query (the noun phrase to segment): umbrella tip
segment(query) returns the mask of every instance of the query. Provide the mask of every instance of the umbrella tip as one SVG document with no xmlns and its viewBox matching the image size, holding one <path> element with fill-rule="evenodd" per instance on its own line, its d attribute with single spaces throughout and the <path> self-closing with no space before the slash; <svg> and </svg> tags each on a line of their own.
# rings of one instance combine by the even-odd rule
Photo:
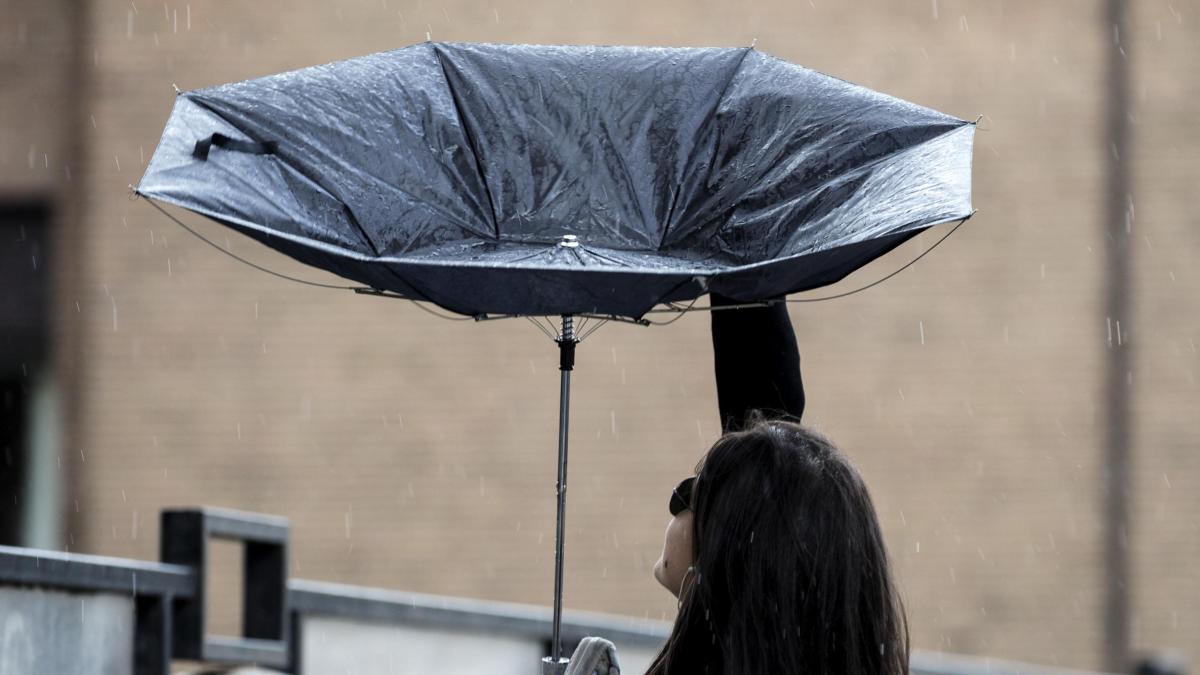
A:
<svg viewBox="0 0 1200 675">
<path fill-rule="evenodd" d="M 432 32 L 428 31 L 426 33 L 426 42 L 430 42 L 431 40 L 431 33 Z"/>
<path fill-rule="evenodd" d="M 749 48 L 753 50 L 756 46 L 757 42 L 757 38 L 756 37 L 752 39 L 752 42 Z"/>
<path fill-rule="evenodd" d="M 172 83 L 172 87 L 177 95 L 181 94 L 182 93 L 179 87 L 174 83 Z"/>
</svg>

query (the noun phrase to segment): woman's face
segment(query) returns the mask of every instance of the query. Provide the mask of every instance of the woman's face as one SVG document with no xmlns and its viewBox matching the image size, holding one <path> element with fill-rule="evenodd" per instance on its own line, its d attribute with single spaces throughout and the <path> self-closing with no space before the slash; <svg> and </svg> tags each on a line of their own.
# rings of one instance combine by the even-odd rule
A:
<svg viewBox="0 0 1200 675">
<path fill-rule="evenodd" d="M 663 551 L 653 570 L 655 579 L 677 597 L 681 594 L 683 584 L 687 576 L 687 570 L 693 563 L 692 555 L 693 547 L 693 513 L 689 508 L 673 517 L 667 525 Z"/>
</svg>

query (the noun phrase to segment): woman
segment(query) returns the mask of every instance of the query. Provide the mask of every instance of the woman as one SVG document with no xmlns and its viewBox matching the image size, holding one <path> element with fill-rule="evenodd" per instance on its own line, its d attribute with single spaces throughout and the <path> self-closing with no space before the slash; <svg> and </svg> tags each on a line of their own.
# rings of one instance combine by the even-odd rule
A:
<svg viewBox="0 0 1200 675">
<path fill-rule="evenodd" d="M 794 334 L 784 304 L 766 308 L 724 310 L 711 313 L 719 401 L 725 434 L 701 460 L 695 476 L 682 482 L 670 499 L 673 518 L 667 528 L 663 554 L 653 570 L 657 579 L 679 598 L 679 611 L 671 635 L 646 675 L 900 675 L 908 673 L 908 636 L 903 610 L 895 590 L 882 536 L 868 492 L 857 472 L 829 441 L 797 424 L 805 403 Z M 729 300 L 713 296 L 714 305 L 731 305 Z"/>
</svg>

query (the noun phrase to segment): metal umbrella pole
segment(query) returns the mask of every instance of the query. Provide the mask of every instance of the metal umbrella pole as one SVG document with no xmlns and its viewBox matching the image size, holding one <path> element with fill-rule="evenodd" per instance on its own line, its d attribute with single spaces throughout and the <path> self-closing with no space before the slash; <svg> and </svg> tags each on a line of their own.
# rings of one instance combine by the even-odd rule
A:
<svg viewBox="0 0 1200 675">
<path fill-rule="evenodd" d="M 573 316 L 563 314 L 560 334 L 556 339 L 560 354 L 560 398 L 559 417 L 557 491 L 557 518 L 555 564 L 554 601 L 551 646 L 551 655 L 542 659 L 542 675 L 564 675 L 569 661 L 562 654 L 560 634 L 562 607 L 566 487 L 570 376 L 574 365 L 575 348 L 578 341 L 575 333 Z"/>
</svg>

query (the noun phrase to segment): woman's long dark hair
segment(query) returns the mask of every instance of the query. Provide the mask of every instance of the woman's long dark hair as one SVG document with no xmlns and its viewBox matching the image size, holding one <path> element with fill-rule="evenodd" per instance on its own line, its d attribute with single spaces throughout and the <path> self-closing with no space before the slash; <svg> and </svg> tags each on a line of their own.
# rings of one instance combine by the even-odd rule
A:
<svg viewBox="0 0 1200 675">
<path fill-rule="evenodd" d="M 792 422 L 758 420 L 745 430 L 722 436 L 701 461 L 692 497 L 694 574 L 690 574 L 682 591 L 680 609 L 671 635 L 646 675 L 908 675 L 909 640 L 904 611 L 893 582 L 885 546 L 869 494 L 859 474 L 827 439 Z"/>
</svg>

